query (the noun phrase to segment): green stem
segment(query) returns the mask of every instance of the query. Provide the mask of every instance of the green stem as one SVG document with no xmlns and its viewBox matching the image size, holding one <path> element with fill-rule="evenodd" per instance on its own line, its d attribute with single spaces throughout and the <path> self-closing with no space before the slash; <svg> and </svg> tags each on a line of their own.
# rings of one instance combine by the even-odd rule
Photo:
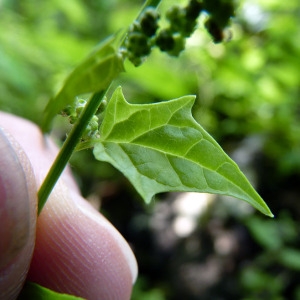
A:
<svg viewBox="0 0 300 300">
<path fill-rule="evenodd" d="M 161 0 L 147 0 L 145 4 L 145 6 L 149 6 L 156 7 L 160 4 Z"/>
<path fill-rule="evenodd" d="M 71 156 L 74 151 L 77 144 L 78 144 L 83 133 L 90 120 L 96 112 L 106 92 L 107 91 L 100 91 L 102 92 L 95 93 L 87 104 L 79 119 L 72 129 L 50 169 L 38 192 L 38 213 L 39 215 L 46 202 L 53 188 L 68 162 Z M 161 0 L 147 0 L 144 5 L 140 13 L 148 6 L 156 7 L 160 4 Z"/>
<path fill-rule="evenodd" d="M 137 17 L 136 19 L 137 21 L 140 15 L 141 15 L 146 8 L 152 6 L 150 7 L 155 7 L 155 8 L 159 6 L 159 5 L 162 0 L 147 0 L 144 4 Z"/>
<path fill-rule="evenodd" d="M 63 171 L 69 160 L 84 131 L 88 124 L 91 119 L 96 112 L 106 92 L 106 90 L 95 93 L 88 102 L 78 120 L 72 129 L 62 147 L 59 153 L 51 167 L 38 192 L 38 213 L 39 215 L 58 179 Z"/>
</svg>

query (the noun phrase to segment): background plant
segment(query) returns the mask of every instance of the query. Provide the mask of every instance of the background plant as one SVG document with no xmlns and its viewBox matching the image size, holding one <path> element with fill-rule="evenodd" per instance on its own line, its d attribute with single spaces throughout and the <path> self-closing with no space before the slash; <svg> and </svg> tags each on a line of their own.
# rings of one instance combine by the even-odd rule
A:
<svg viewBox="0 0 300 300">
<path fill-rule="evenodd" d="M 233 40 L 225 46 L 211 44 L 207 35 L 196 32 L 201 38 L 190 40 L 191 45 L 178 61 L 153 53 L 148 62 L 137 69 L 126 66 L 127 71 L 114 85 L 122 84 L 126 93 L 132 102 L 142 100 L 149 103 L 161 99 L 171 99 L 187 94 L 198 94 L 194 115 L 222 145 L 231 154 L 244 143 L 260 155 L 254 156 L 257 166 L 251 170 L 256 176 L 259 191 L 281 221 L 280 210 L 291 211 L 287 220 L 297 220 L 298 212 L 296 201 L 298 193 L 297 184 L 298 176 L 298 139 L 297 98 L 299 94 L 298 64 L 299 49 L 297 45 L 298 29 L 295 25 L 299 7 L 296 1 L 282 4 L 276 1 L 255 3 L 247 1 L 244 6 L 241 1 L 237 20 L 233 30 Z M 7 30 L 1 34 L 3 64 L 1 82 L 1 108 L 36 121 L 50 95 L 54 94 L 53 87 L 62 80 L 65 76 L 99 39 L 129 23 L 138 11 L 132 2 L 127 7 L 125 1 L 117 5 L 125 6 L 119 11 L 108 9 L 117 3 L 110 1 L 96 4 L 88 1 L 84 4 L 74 1 L 70 4 L 61 4 L 51 1 L 38 7 L 30 3 L 5 3 L 6 9 L 2 11 L 2 24 Z M 168 258 L 163 265 L 165 272 L 151 268 L 147 262 L 155 251 L 161 254 L 161 247 L 155 241 L 155 232 L 146 225 L 150 217 L 139 204 L 139 200 L 131 202 L 131 198 L 138 198 L 116 170 L 103 163 L 87 163 L 89 153 L 77 153 L 72 162 L 73 168 L 80 174 L 84 195 L 95 193 L 103 195 L 103 208 L 128 239 L 135 242 L 135 248 L 139 244 L 137 236 L 146 230 L 153 250 L 141 264 L 141 278 L 147 278 L 138 285 L 141 294 L 146 289 L 150 295 L 154 286 L 153 294 L 171 298 L 170 287 L 162 276 L 169 272 L 177 274 L 173 278 L 174 286 L 179 287 L 176 280 L 180 280 L 180 267 L 191 266 L 188 262 L 207 267 L 204 252 L 200 257 L 183 250 L 193 242 L 201 240 L 206 236 L 213 243 L 217 238 L 210 230 L 217 218 L 221 228 L 237 237 L 242 230 L 249 252 L 242 252 L 244 256 L 236 258 L 232 252 L 225 259 L 233 259 L 235 267 L 230 271 L 220 264 L 221 274 L 226 274 L 226 278 L 217 279 L 203 291 L 196 291 L 183 280 L 176 294 L 195 295 L 199 293 L 225 291 L 228 299 L 232 295 L 243 294 L 245 284 L 230 290 L 230 284 L 246 260 L 262 252 L 242 225 L 244 220 L 235 221 L 239 216 L 228 205 L 219 203 L 214 210 L 209 211 L 211 221 L 201 221 L 201 234 L 183 240 L 178 238 L 178 244 L 168 252 L 178 259 L 174 266 Z M 281 280 L 281 289 L 272 292 L 283 297 L 297 290 L 297 270 L 271 262 L 263 271 L 267 274 L 274 274 L 274 267 Z M 121 213 L 122 203 L 117 195 L 128 195 L 127 207 L 131 208 L 130 213 Z M 293 234 L 289 241 L 283 241 L 283 245 L 289 245 L 297 249 L 297 239 Z M 56 120 L 56 133 L 65 132 L 63 120 Z M 213 253 L 217 258 L 221 255 L 213 247 L 206 253 Z M 99 184 L 99 179 L 111 180 L 109 185 Z M 246 290 L 255 297 L 256 286 Z M 40 78 L 46 78 L 44 86 L 38 85 Z M 137 251 L 139 262 L 144 255 L 142 251 Z M 37 13 L 45 5 L 43 17 Z M 256 9 L 256 14 L 248 15 L 250 9 Z M 254 22 L 254 16 L 260 16 L 259 22 Z M 297 228 L 297 223 L 290 222 L 293 229 Z M 224 205 L 228 213 L 220 212 Z M 177 69 L 184 70 L 178 75 Z M 249 137 L 247 141 L 242 143 L 245 137 Z M 248 151 L 246 158 L 252 157 Z M 161 87 L 162 80 L 167 83 Z M 242 151 L 237 151 L 238 158 Z M 142 99 L 141 94 L 148 96 Z M 149 211 L 156 207 L 150 206 Z"/>
</svg>

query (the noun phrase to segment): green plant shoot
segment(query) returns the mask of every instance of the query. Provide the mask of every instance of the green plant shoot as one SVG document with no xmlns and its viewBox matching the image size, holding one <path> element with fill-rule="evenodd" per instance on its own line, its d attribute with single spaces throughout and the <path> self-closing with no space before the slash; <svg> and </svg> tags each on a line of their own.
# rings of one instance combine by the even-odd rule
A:
<svg viewBox="0 0 300 300">
<path fill-rule="evenodd" d="M 58 113 L 68 105 L 72 105 L 76 96 L 84 94 L 93 93 L 103 90 L 106 90 L 114 79 L 118 76 L 120 72 L 124 71 L 123 59 L 119 51 L 122 41 L 125 36 L 125 32 L 118 32 L 120 33 L 110 37 L 106 40 L 98 45 L 94 51 L 69 75 L 57 96 L 50 100 L 45 110 L 42 127 L 43 131 L 49 131 L 50 127 L 50 123 L 57 113 Z"/>
</svg>

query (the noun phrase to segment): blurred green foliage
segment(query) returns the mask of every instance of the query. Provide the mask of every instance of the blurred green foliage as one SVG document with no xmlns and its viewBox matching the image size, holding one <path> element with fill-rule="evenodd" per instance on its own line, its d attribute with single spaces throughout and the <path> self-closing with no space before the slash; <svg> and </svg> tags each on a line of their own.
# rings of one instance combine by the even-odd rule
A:
<svg viewBox="0 0 300 300">
<path fill-rule="evenodd" d="M 177 60 L 155 51 L 144 65 L 138 68 L 126 63 L 126 70 L 113 85 L 112 89 L 121 83 L 126 98 L 133 103 L 147 103 L 175 98 L 188 94 L 197 94 L 194 115 L 198 122 L 206 128 L 229 153 L 237 149 L 246 137 L 259 137 L 258 151 L 261 159 L 255 162 L 260 165 L 256 168 L 257 184 L 264 199 L 277 214 L 276 220 L 267 220 L 250 215 L 246 220 L 236 218 L 247 229 L 248 237 L 255 245 L 251 248 L 246 260 L 239 263 L 234 278 L 234 288 L 220 289 L 223 299 L 234 299 L 233 295 L 243 299 L 300 299 L 300 283 L 298 279 L 300 270 L 299 231 L 300 210 L 298 205 L 300 194 L 298 189 L 300 177 L 300 42 L 300 2 L 296 0 L 285 1 L 275 0 L 242 0 L 237 2 L 236 17 L 231 25 L 232 39 L 224 44 L 213 44 L 203 27 L 203 20 L 199 20 L 199 28 L 189 40 L 187 49 Z M 39 1 L 1 0 L 0 8 L 0 109 L 27 118 L 39 124 L 45 106 L 49 98 L 57 92 L 67 74 L 105 37 L 129 25 L 142 5 L 142 1 L 112 0 L 61 1 L 57 0 Z M 147 212 L 142 214 L 137 197 L 119 173 L 109 166 L 95 161 L 88 152 L 74 154 L 72 165 L 86 195 L 102 190 L 105 183 L 110 179 L 110 186 L 103 189 L 109 194 L 112 184 L 121 191 L 121 200 L 134 199 L 133 203 L 122 206 L 119 201 L 111 210 L 103 203 L 107 213 L 122 232 L 122 223 L 139 224 L 142 233 L 146 228 L 135 220 L 146 220 Z M 149 258 L 154 252 L 141 255 L 133 237 L 131 241 L 135 248 L 141 267 L 141 277 L 134 290 L 133 299 L 181 299 L 183 287 L 174 280 L 174 272 L 169 272 L 171 280 L 156 274 L 157 281 L 147 273 L 147 260 L 153 263 Z M 232 222 L 232 216 L 220 218 L 221 222 Z M 165 10 L 172 1 L 166 0 L 160 9 Z M 63 125 L 59 120 L 56 125 L 56 132 L 60 132 Z M 221 281 L 228 282 L 229 275 L 225 273 Z M 156 257 L 158 265 L 167 266 Z M 189 260 L 198 261 L 198 255 Z"/>
<path fill-rule="evenodd" d="M 287 212 L 282 212 L 279 216 L 278 220 L 266 221 L 253 216 L 245 222 L 253 237 L 264 250 L 253 262 L 244 268 L 240 278 L 241 284 L 247 292 L 252 296 L 246 299 L 266 298 L 271 299 L 285 299 L 282 295 L 284 294 L 284 290 L 289 283 L 293 280 L 288 271 L 298 273 L 300 270 L 300 251 L 292 246 L 298 239 L 298 225 Z M 299 299 L 296 295 L 297 289 L 294 292 L 293 299 Z M 277 266 L 276 270 L 273 266 Z M 274 272 L 270 272 L 273 268 Z"/>
<path fill-rule="evenodd" d="M 120 80 L 133 102 L 143 103 L 173 98 L 188 94 L 198 94 L 198 100 L 194 113 L 197 120 L 220 141 L 229 138 L 237 139 L 250 134 L 262 134 L 265 140 L 264 146 L 267 154 L 278 161 L 280 170 L 287 173 L 300 169 L 300 131 L 298 123 L 300 110 L 298 106 L 299 88 L 299 29 L 297 25 L 299 14 L 299 4 L 297 0 L 290 1 L 286 4 L 279 1 L 250 1 L 238 2 L 237 16 L 231 27 L 233 38 L 229 43 L 214 45 L 203 28 L 203 22 L 198 23 L 200 28 L 188 42 L 188 49 L 178 60 L 157 52 L 152 55 L 146 64 L 136 69 L 128 64 L 127 71 Z M 5 29 L 0 31 L 0 90 L 1 94 L 0 108 L 38 122 L 47 101 L 59 88 L 67 74 L 91 51 L 92 47 L 108 35 L 129 25 L 138 11 L 140 2 L 120 1 L 55 1 L 40 2 L 34 1 L 6 1 L 0 3 L 0 26 Z M 167 1 L 162 10 L 172 1 Z"/>
<path fill-rule="evenodd" d="M 0 91 L 1 95 L 0 104 L 0 109 L 25 117 L 38 123 L 42 116 L 42 112 L 49 98 L 57 92 L 67 74 L 88 55 L 92 48 L 109 34 L 113 34 L 116 28 L 110 24 L 114 17 L 114 8 L 118 5 L 116 1 L 57 1 L 53 0 L 44 2 L 40 2 L 32 0 L 26 1 L 5 1 L 0 2 L 0 25 L 2 29 L 0 33 Z M 124 4 L 118 4 L 121 12 Z M 122 25 L 128 27 L 129 20 Z M 133 4 L 130 9 L 135 11 Z M 129 10 L 124 8 L 123 12 Z"/>
</svg>

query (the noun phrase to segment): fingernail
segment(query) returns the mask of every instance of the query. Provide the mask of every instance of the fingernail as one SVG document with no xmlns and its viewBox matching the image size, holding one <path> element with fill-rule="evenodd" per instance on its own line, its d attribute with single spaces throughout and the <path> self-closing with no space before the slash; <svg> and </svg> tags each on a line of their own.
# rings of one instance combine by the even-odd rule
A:
<svg viewBox="0 0 300 300">
<path fill-rule="evenodd" d="M 16 152 L 19 148 L 11 137 L 0 127 L 0 218 L 1 222 L 0 231 L 0 269 L 1 269 L 8 265 L 23 249 L 29 237 L 30 219 L 30 201 L 26 181 L 26 177 L 22 165 Z"/>
<path fill-rule="evenodd" d="M 104 217 L 97 211 L 86 201 L 76 195 L 72 198 L 75 200 L 77 206 L 81 211 L 85 215 L 96 222 L 98 224 L 106 229 L 115 240 L 119 246 L 129 266 L 131 272 L 132 278 L 132 283 L 134 284 L 137 278 L 138 270 L 137 263 L 134 255 L 130 247 L 126 241 L 122 236 Z"/>
</svg>

